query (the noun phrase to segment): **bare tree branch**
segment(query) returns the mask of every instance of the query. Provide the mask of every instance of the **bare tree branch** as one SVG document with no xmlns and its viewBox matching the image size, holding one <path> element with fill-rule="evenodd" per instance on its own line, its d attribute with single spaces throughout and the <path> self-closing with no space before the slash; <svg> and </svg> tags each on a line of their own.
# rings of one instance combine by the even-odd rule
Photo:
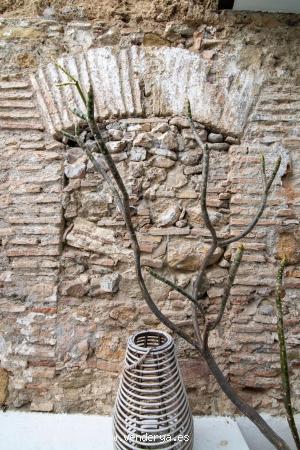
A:
<svg viewBox="0 0 300 450">
<path fill-rule="evenodd" d="M 70 140 L 74 142 L 77 142 L 78 137 L 77 136 L 70 133 L 65 130 L 61 130 L 62 135 L 69 139 Z"/>
<path fill-rule="evenodd" d="M 199 290 L 204 277 L 205 272 L 208 265 L 212 256 L 218 245 L 218 239 L 214 228 L 210 220 L 207 209 L 207 188 L 209 168 L 209 151 L 207 146 L 205 146 L 202 164 L 203 165 L 202 176 L 201 203 L 201 210 L 203 219 L 206 226 L 210 232 L 212 237 L 212 243 L 206 255 L 198 272 L 194 287 L 194 291 L 193 295 L 195 299 L 197 299 Z"/>
<path fill-rule="evenodd" d="M 216 328 L 221 321 L 223 317 L 228 300 L 230 294 L 231 288 L 233 284 L 239 267 L 241 262 L 244 250 L 244 246 L 241 244 L 238 249 L 235 256 L 234 260 L 231 265 L 229 272 L 229 276 L 225 285 L 224 292 L 222 298 L 219 312 L 215 320 L 211 322 L 207 320 L 205 327 L 203 335 L 203 344 L 205 348 L 208 344 L 208 339 L 210 331 Z"/>
<path fill-rule="evenodd" d="M 207 228 L 210 232 L 212 237 L 213 243 L 216 245 L 218 242 L 218 240 L 216 232 L 210 220 L 207 208 L 207 186 L 208 182 L 209 164 L 209 150 L 207 145 L 205 145 L 203 157 L 203 166 L 202 175 L 203 179 L 202 183 L 201 200 L 201 206 L 202 216 L 204 220 L 204 222 Z"/>
<path fill-rule="evenodd" d="M 281 437 L 277 435 L 274 431 L 258 413 L 254 408 L 240 398 L 226 378 L 217 364 L 215 359 L 212 354 L 208 348 L 206 348 L 199 354 L 204 358 L 211 372 L 214 376 L 222 390 L 242 414 L 249 418 L 257 427 L 268 440 L 273 444 L 276 449 L 281 450 L 291 450 L 290 448 Z"/>
<path fill-rule="evenodd" d="M 76 116 L 81 119 L 85 121 L 87 120 L 86 116 L 80 109 L 76 108 L 69 107 L 68 109 Z"/>
<path fill-rule="evenodd" d="M 255 217 L 254 218 L 242 233 L 237 236 L 225 240 L 221 240 L 217 243 L 220 247 L 224 247 L 232 243 L 240 240 L 249 234 L 253 229 L 259 220 L 265 209 L 269 192 L 280 166 L 281 162 L 281 156 L 277 160 L 271 175 L 268 181 L 264 175 L 264 177 L 266 184 L 263 195 L 261 204 Z M 263 173 L 265 175 L 264 162 L 264 156 L 262 159 Z"/>
<path fill-rule="evenodd" d="M 195 300 L 194 297 L 187 292 L 182 288 L 175 283 L 159 274 L 151 269 L 150 267 L 146 267 L 145 270 L 147 270 L 153 277 L 169 286 L 178 292 L 189 300 L 198 308 L 204 318 L 204 312 L 202 307 L 200 303 Z"/>
<path fill-rule="evenodd" d="M 262 177 L 263 181 L 264 189 L 266 189 L 267 183 L 266 169 L 265 162 L 265 158 L 264 154 L 261 154 L 261 169 Z"/>
<path fill-rule="evenodd" d="M 199 353 L 204 359 L 223 391 L 227 396 L 237 407 L 245 415 L 255 424 L 269 441 L 278 449 L 283 449 L 288 450 L 289 448 L 285 442 L 275 433 L 253 408 L 242 400 L 233 389 L 222 373 L 208 347 L 209 322 L 204 317 L 204 335 L 202 340 L 196 308 L 193 304 L 192 313 L 193 311 L 193 324 L 195 333 L 197 340 L 197 346 Z M 203 261 L 195 282 L 193 295 L 196 300 L 199 289 L 203 281 L 205 272 L 208 266 L 210 259 L 217 247 L 227 246 L 232 240 L 220 241 L 216 238 L 212 243 Z M 231 268 L 231 273 L 228 280 L 217 321 L 221 321 L 229 295 L 231 286 L 232 285 L 239 266 L 243 250 L 241 249 L 240 254 L 237 255 L 237 262 Z M 253 226 L 248 232 L 254 227 L 261 215 L 266 205 L 267 195 L 278 170 L 280 163 L 280 159 L 277 163 L 269 181 L 266 181 L 265 168 L 265 160 L 262 156 L 262 165 L 264 188 L 267 193 L 261 209 L 253 222 Z M 193 121 L 191 111 L 190 104 L 188 101 L 188 116 L 190 124 L 197 142 L 202 147 L 202 142 L 196 131 Z M 237 240 L 241 239 L 247 233 L 239 236 Z M 202 190 L 202 195 L 206 195 L 206 190 Z M 204 183 L 208 183 L 204 176 Z M 204 168 L 202 173 L 206 174 Z M 206 199 L 203 204 L 206 205 Z M 208 223 L 206 219 L 206 227 Z"/>
<path fill-rule="evenodd" d="M 187 114 L 190 126 L 193 133 L 195 139 L 200 148 L 204 151 L 204 145 L 198 133 L 193 120 L 192 117 L 191 108 L 189 100 L 187 100 Z"/>
<path fill-rule="evenodd" d="M 110 177 L 106 171 L 96 158 L 94 156 L 91 149 L 90 150 L 87 146 L 83 145 L 81 148 L 86 151 L 87 154 L 95 169 L 102 175 L 104 179 L 108 184 L 115 198 L 116 204 L 120 212 L 124 212 L 124 207 L 122 201 L 122 200 L 118 191 L 115 187 Z"/>
<path fill-rule="evenodd" d="M 99 161 L 94 157 L 92 150 L 86 145 L 81 140 L 78 135 L 73 135 L 69 133 L 62 129 L 62 134 L 71 140 L 77 143 L 80 148 L 85 151 L 88 157 L 92 163 L 95 169 L 101 174 L 103 178 L 108 184 L 115 198 L 116 204 L 119 210 L 123 213 L 124 207 L 120 195 L 118 191 L 115 187 L 111 179 L 106 171 Z"/>
</svg>

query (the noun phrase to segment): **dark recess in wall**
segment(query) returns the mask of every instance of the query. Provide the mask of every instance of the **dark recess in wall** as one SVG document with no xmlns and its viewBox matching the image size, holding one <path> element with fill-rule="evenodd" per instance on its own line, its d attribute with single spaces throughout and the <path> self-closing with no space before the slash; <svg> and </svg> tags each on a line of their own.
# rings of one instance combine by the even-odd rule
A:
<svg viewBox="0 0 300 450">
<path fill-rule="evenodd" d="M 221 9 L 232 9 L 234 5 L 234 0 L 219 0 L 219 3 L 218 8 Z"/>
</svg>

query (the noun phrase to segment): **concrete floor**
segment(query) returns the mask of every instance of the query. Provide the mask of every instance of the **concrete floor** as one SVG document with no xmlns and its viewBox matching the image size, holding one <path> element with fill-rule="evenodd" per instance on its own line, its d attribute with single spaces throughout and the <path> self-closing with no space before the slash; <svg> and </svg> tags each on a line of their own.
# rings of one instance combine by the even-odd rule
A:
<svg viewBox="0 0 300 450">
<path fill-rule="evenodd" d="M 110 417 L 67 414 L 69 415 L 53 414 L 31 413 L 9 411 L 0 413 L 0 450 L 112 450 L 112 422 Z M 247 419 L 241 418 L 234 420 L 228 417 L 194 417 L 195 435 L 194 450 L 273 450 L 273 447 L 268 445 Z M 284 420 L 275 418 L 273 422 L 285 436 L 287 428 Z"/>
</svg>

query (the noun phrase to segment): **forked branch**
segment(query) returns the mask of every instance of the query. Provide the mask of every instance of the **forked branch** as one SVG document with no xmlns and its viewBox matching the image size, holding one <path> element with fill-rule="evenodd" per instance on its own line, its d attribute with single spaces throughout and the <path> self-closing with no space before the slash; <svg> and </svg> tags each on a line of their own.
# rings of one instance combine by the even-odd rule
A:
<svg viewBox="0 0 300 450">
<path fill-rule="evenodd" d="M 270 190 L 275 178 L 281 164 L 281 157 L 278 158 L 276 162 L 273 170 L 270 176 L 269 180 L 267 180 L 265 169 L 265 159 L 262 154 L 262 169 L 264 185 L 264 192 L 263 192 L 261 204 L 258 210 L 256 215 L 246 228 L 240 235 L 224 240 L 219 241 L 219 246 L 224 247 L 234 242 L 236 242 L 247 236 L 254 228 L 258 222 L 264 211 L 266 206 L 268 197 Z"/>
<path fill-rule="evenodd" d="M 198 351 L 200 356 L 204 358 L 211 371 L 221 388 L 231 401 L 237 406 L 240 411 L 252 420 L 262 432 L 277 449 L 289 450 L 289 448 L 283 440 L 273 431 L 259 414 L 249 405 L 242 400 L 237 394 L 224 376 L 208 348 L 201 345 L 201 337 L 195 340 L 191 337 L 176 324 L 163 314 L 153 300 L 146 286 L 141 267 L 141 252 L 131 217 L 129 197 L 125 185 L 119 172 L 100 133 L 94 114 L 94 98 L 92 86 L 89 90 L 88 97 L 86 98 L 78 81 L 68 73 L 65 69 L 58 66 L 68 77 L 72 81 L 84 103 L 86 110 L 84 114 L 89 128 L 95 140 L 95 151 L 102 154 L 109 169 L 112 177 L 120 194 L 122 202 L 122 210 L 127 228 L 130 236 L 134 256 L 136 273 L 140 288 L 144 298 L 150 309 L 162 323 L 189 343 Z M 211 248 L 206 256 L 205 260 L 200 271 L 200 278 L 204 276 L 201 271 L 205 269 L 219 242 L 214 242 L 213 232 L 211 231 L 213 240 Z M 197 285 L 192 299 L 197 300 L 198 290 Z M 191 123 L 192 131 L 196 130 L 193 123 Z M 202 140 L 201 142 L 196 139 L 199 145 L 203 146 Z M 202 207 L 206 208 L 206 199 Z M 206 219 L 210 220 L 208 214 Z M 207 179 L 203 181 L 207 183 Z M 79 117 L 83 115 L 80 113 Z M 226 305 L 226 299 L 224 309 Z"/>
<path fill-rule="evenodd" d="M 175 283 L 159 274 L 151 269 L 151 268 L 147 267 L 146 269 L 153 277 L 169 286 L 170 287 L 175 290 L 189 300 L 198 308 L 204 318 L 204 312 L 202 307 L 200 303 L 194 299 L 195 298 L 191 295 L 185 290 L 179 286 Z"/>
</svg>

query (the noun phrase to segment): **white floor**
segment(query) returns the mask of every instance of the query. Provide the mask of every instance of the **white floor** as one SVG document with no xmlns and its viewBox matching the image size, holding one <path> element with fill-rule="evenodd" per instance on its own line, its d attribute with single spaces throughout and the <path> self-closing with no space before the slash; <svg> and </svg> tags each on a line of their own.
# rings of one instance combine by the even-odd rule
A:
<svg viewBox="0 0 300 450">
<path fill-rule="evenodd" d="M 238 417 L 237 422 L 242 433 L 249 446 L 250 450 L 274 450 L 274 446 L 259 432 L 257 430 L 254 424 L 245 417 Z M 262 414 L 263 417 L 274 430 L 285 440 L 292 450 L 297 450 L 294 442 L 286 419 L 281 417 L 271 416 L 267 414 Z M 297 414 L 295 417 L 296 422 L 299 433 L 300 433 L 300 414 Z"/>
<path fill-rule="evenodd" d="M 79 415 L 71 414 L 67 415 L 55 414 L 27 413 L 9 411 L 0 413 L 0 450 L 113 450 L 111 417 Z M 273 446 L 268 446 L 257 432 L 247 420 L 239 417 L 237 421 L 227 417 L 194 417 L 195 435 L 194 450 L 273 450 Z M 285 436 L 287 428 L 283 420 L 274 418 L 275 424 Z M 248 442 L 244 439 L 243 433 Z"/>
</svg>

